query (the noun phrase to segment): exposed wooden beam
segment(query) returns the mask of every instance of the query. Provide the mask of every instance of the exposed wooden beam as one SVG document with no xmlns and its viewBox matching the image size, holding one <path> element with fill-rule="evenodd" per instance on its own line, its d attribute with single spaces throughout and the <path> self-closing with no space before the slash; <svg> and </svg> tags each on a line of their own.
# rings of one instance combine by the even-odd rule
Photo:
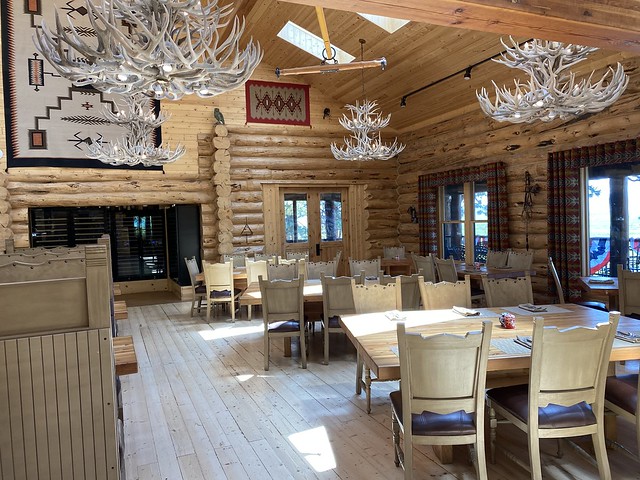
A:
<svg viewBox="0 0 640 480">
<path fill-rule="evenodd" d="M 533 6 L 528 0 L 488 0 L 482 3 L 464 0 L 283 0 L 287 2 L 308 5 L 318 5 L 337 10 L 375 14 L 438 25 L 488 32 L 538 38 L 592 46 L 610 50 L 640 53 L 640 21 L 639 2 L 635 0 L 618 0 L 613 7 L 609 2 L 599 1 L 577 2 L 560 2 L 552 0 L 537 0 Z M 594 7 L 592 11 L 587 6 Z"/>
</svg>

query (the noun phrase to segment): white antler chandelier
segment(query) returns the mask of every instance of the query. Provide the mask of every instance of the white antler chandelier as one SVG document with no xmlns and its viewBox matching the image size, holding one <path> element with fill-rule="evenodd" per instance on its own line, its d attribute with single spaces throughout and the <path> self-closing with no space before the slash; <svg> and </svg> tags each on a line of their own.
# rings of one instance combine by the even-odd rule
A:
<svg viewBox="0 0 640 480">
<path fill-rule="evenodd" d="M 86 0 L 87 14 L 96 38 L 89 44 L 70 20 L 68 26 L 63 26 L 56 10 L 56 31 L 50 31 L 44 23 L 34 37 L 36 47 L 63 77 L 67 78 L 77 85 L 91 85 L 104 92 L 123 94 L 142 92 L 157 99 L 179 100 L 184 94 L 195 93 L 202 97 L 210 97 L 239 87 L 245 83 L 262 58 L 261 48 L 250 39 L 245 50 L 239 50 L 239 41 L 244 29 L 244 22 L 235 17 L 228 37 L 221 42 L 219 29 L 227 27 L 233 4 L 218 7 L 216 0 L 203 7 L 200 0 Z"/>
<path fill-rule="evenodd" d="M 395 139 L 391 145 L 383 144 L 380 134 L 380 130 L 388 126 L 391 115 L 382 116 L 375 101 L 364 100 L 361 105 L 357 100 L 355 105 L 345 105 L 351 114 L 351 119 L 344 115 L 339 121 L 342 127 L 352 132 L 349 138 L 344 138 L 345 146 L 339 147 L 334 143 L 331 144 L 331 150 L 335 158 L 339 160 L 387 160 L 399 154 L 406 147 Z"/>
<path fill-rule="evenodd" d="M 179 144 L 173 152 L 168 146 L 157 146 L 152 143 L 152 136 L 154 129 L 158 128 L 168 117 L 165 113 L 156 114 L 151 107 L 149 98 L 142 94 L 124 97 L 128 111 L 123 109 L 115 113 L 108 109 L 104 110 L 104 115 L 111 124 L 122 126 L 127 130 L 126 136 L 122 139 L 109 143 L 96 142 L 89 145 L 87 156 L 107 164 L 119 166 L 125 165 L 130 166 L 141 164 L 145 166 L 158 166 L 175 161 L 185 153 L 185 148 Z"/>
<path fill-rule="evenodd" d="M 507 121 L 515 123 L 530 122 L 537 120 L 547 122 L 557 119 L 568 119 L 588 113 L 596 113 L 611 105 L 622 95 L 628 83 L 628 78 L 619 62 L 615 70 L 611 66 L 599 81 L 592 83 L 594 72 L 587 78 L 577 81 L 574 73 L 568 70 L 574 65 L 583 60 L 598 48 L 533 39 L 521 46 L 510 37 L 513 46 L 509 47 L 501 40 L 506 50 L 496 62 L 501 63 L 511 68 L 517 68 L 529 74 L 529 80 L 525 83 L 514 80 L 515 88 L 513 92 L 506 87 L 500 88 L 493 82 L 496 93 L 495 103 L 491 101 L 485 88 L 476 93 L 481 108 L 485 114 L 499 121 Z"/>
</svg>

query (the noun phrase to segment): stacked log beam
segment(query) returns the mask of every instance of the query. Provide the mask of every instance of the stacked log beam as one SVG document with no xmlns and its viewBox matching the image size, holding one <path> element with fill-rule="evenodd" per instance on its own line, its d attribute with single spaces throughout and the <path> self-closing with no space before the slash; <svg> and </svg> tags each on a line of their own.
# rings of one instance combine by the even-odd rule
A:
<svg viewBox="0 0 640 480">
<path fill-rule="evenodd" d="M 230 161 L 228 130 L 224 125 L 217 125 L 215 129 L 215 135 L 213 138 L 214 156 L 212 181 L 216 196 L 216 212 L 218 247 L 218 254 L 233 254 L 233 214 L 231 200 Z"/>
<path fill-rule="evenodd" d="M 0 243 L 3 249 L 5 240 L 13 237 L 13 233 L 11 229 L 12 224 L 11 207 L 9 199 L 9 192 L 7 188 L 7 177 L 5 173 L 0 173 Z"/>
</svg>

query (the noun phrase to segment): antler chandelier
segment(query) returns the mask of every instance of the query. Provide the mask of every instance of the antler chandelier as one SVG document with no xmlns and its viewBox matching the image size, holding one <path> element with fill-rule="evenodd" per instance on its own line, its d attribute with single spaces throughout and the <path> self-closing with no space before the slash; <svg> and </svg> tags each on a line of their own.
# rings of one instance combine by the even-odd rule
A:
<svg viewBox="0 0 640 480">
<path fill-rule="evenodd" d="M 332 153 L 337 160 L 359 161 L 364 160 L 387 160 L 399 154 L 406 146 L 398 142 L 396 138 L 390 146 L 382 142 L 380 130 L 388 126 L 391 117 L 390 113 L 384 118 L 378 108 L 377 102 L 364 99 L 361 105 L 357 100 L 355 105 L 345 105 L 351 115 L 351 119 L 344 114 L 339 122 L 342 127 L 351 132 L 349 138 L 343 138 L 345 145 L 339 148 L 334 142 L 330 145 Z M 362 60 L 365 40 L 360 38 Z M 364 98 L 364 70 L 361 74 L 362 82 L 362 93 Z"/>
<path fill-rule="evenodd" d="M 611 66 L 599 81 L 592 83 L 594 72 L 587 78 L 577 81 L 574 73 L 569 70 L 574 65 L 582 61 L 598 48 L 534 39 L 525 43 L 522 47 L 510 37 L 513 47 L 509 47 L 500 39 L 506 50 L 496 62 L 522 70 L 530 75 L 528 81 L 524 83 L 514 80 L 515 88 L 513 92 L 506 87 L 500 88 L 493 82 L 496 93 L 495 103 L 491 101 L 485 88 L 476 94 L 483 112 L 496 120 L 517 123 L 525 122 L 530 123 L 536 120 L 548 122 L 557 118 L 564 119 L 572 118 L 588 113 L 596 113 L 611 105 L 622 95 L 628 83 L 628 78 L 619 62 L 615 70 Z"/>
<path fill-rule="evenodd" d="M 235 17 L 228 37 L 221 42 L 219 30 L 229 26 L 233 5 L 218 7 L 216 0 L 203 7 L 200 0 L 86 0 L 87 16 L 95 33 L 95 40 L 90 44 L 84 40 L 88 37 L 68 19 L 69 25 L 64 27 L 56 10 L 56 32 L 50 31 L 43 21 L 34 38 L 36 47 L 62 76 L 79 86 L 89 85 L 108 93 L 128 94 L 142 92 L 157 99 L 179 100 L 183 95 L 195 93 L 202 97 L 210 97 L 239 87 L 245 83 L 261 60 L 262 53 L 258 44 L 250 40 L 245 50 L 240 50 L 239 41 L 244 29 L 244 22 Z"/>
<path fill-rule="evenodd" d="M 146 166 L 157 166 L 173 162 L 185 153 L 185 148 L 180 144 L 172 151 L 168 146 L 156 146 L 152 141 L 152 134 L 169 116 L 163 112 L 156 114 L 150 104 L 150 99 L 141 93 L 124 97 L 128 111 L 123 109 L 114 114 L 110 109 L 105 109 L 104 115 L 111 124 L 122 126 L 127 130 L 126 136 L 122 139 L 109 143 L 96 142 L 89 145 L 87 156 L 105 163 L 118 166 L 124 165 L 131 166 L 139 164 Z"/>
</svg>

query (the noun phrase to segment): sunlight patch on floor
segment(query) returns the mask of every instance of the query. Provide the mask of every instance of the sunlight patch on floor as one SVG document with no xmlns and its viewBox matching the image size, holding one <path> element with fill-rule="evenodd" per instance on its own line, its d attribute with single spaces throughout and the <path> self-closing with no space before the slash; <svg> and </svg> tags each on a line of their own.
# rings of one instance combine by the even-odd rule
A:
<svg viewBox="0 0 640 480">
<path fill-rule="evenodd" d="M 259 333 L 263 331 L 263 325 L 258 325 L 254 326 L 242 327 L 226 326 L 210 330 L 202 330 L 198 332 L 203 339 L 208 341 L 227 338 Z"/>
<path fill-rule="evenodd" d="M 336 461 L 325 427 L 319 427 L 293 434 L 288 437 L 295 448 L 301 453 L 316 472 L 322 472 L 336 468 Z"/>
<path fill-rule="evenodd" d="M 254 377 L 254 375 L 252 374 L 240 374 L 242 375 L 237 375 L 236 378 L 239 382 L 243 382 L 248 380 Z"/>
</svg>

